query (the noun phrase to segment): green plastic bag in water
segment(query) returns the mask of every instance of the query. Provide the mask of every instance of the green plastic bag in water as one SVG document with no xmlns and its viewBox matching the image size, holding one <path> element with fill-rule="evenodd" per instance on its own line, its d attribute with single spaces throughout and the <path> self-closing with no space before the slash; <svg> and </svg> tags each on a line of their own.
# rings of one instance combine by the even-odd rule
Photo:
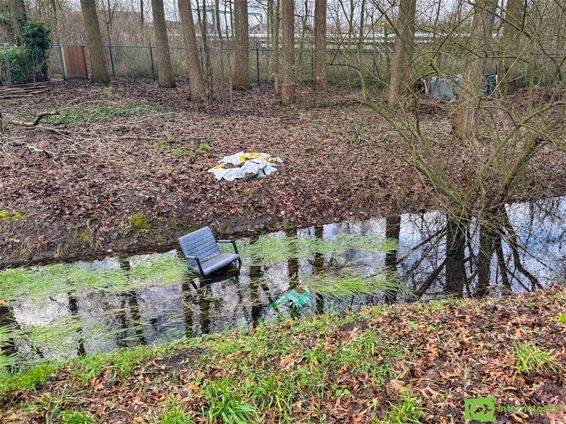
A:
<svg viewBox="0 0 566 424">
<path fill-rule="evenodd" d="M 311 292 L 307 289 L 294 289 L 289 291 L 270 305 L 274 308 L 277 308 L 282 305 L 287 305 L 295 309 L 299 309 L 304 306 L 312 304 L 314 300 L 314 297 Z"/>
</svg>

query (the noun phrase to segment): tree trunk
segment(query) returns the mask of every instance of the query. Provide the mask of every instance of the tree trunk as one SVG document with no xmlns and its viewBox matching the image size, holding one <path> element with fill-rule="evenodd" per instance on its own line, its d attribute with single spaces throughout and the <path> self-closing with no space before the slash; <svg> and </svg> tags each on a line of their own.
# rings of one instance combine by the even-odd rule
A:
<svg viewBox="0 0 566 424">
<path fill-rule="evenodd" d="M 95 0 L 80 0 L 81 8 L 84 20 L 86 33 L 87 43 L 91 68 L 91 78 L 93 82 L 100 83 L 109 83 L 110 81 L 109 75 L 107 67 L 106 58 L 102 41 L 97 13 Z"/>
<path fill-rule="evenodd" d="M 175 80 L 172 69 L 165 16 L 164 11 L 163 0 L 151 0 L 154 32 L 156 43 L 156 51 L 158 70 L 158 85 L 161 87 L 171 88 L 175 87 Z"/>
<path fill-rule="evenodd" d="M 294 72 L 295 68 L 294 47 L 294 0 L 281 0 L 282 10 L 282 43 L 281 78 L 281 88 L 282 104 L 289 105 L 295 103 L 295 93 Z"/>
<path fill-rule="evenodd" d="M 386 238 L 389 240 L 393 240 L 398 244 L 400 236 L 401 220 L 401 215 L 394 215 L 386 218 Z M 396 246 L 395 248 L 386 252 L 385 261 L 385 269 L 389 280 L 395 281 L 397 273 L 397 263 L 398 247 Z M 388 290 L 385 294 L 385 299 L 387 303 L 394 303 L 397 297 L 397 291 Z"/>
<path fill-rule="evenodd" d="M 396 36 L 393 60 L 391 65 L 389 85 L 387 93 L 387 101 L 390 106 L 394 106 L 398 102 L 400 97 L 404 96 L 410 89 L 411 81 L 410 65 L 412 60 L 414 43 L 415 31 L 416 0 L 401 0 L 400 3 L 398 16 L 395 30 Z"/>
<path fill-rule="evenodd" d="M 503 42 L 502 53 L 503 57 L 500 62 L 499 81 L 502 92 L 510 94 L 517 90 L 517 84 L 518 74 L 516 61 L 519 55 L 524 11 L 524 4 L 522 0 L 508 0 L 503 25 Z"/>
<path fill-rule="evenodd" d="M 250 85 L 249 70 L 249 37 L 248 14 L 248 9 L 247 0 L 235 0 L 234 7 L 235 34 L 234 43 L 234 66 L 233 89 L 238 90 L 243 90 L 248 89 Z"/>
<path fill-rule="evenodd" d="M 473 136 L 476 123 L 478 105 L 481 94 L 482 77 L 485 65 L 486 52 L 490 50 L 485 36 L 490 22 L 490 14 L 489 2 L 492 0 L 477 0 L 474 6 L 474 13 L 471 32 L 468 39 L 467 46 L 468 51 L 463 73 L 463 77 L 460 94 L 457 105 L 456 112 L 453 119 L 453 130 L 456 136 L 461 139 L 471 138 Z"/>
<path fill-rule="evenodd" d="M 11 16 L 12 22 L 12 26 L 15 40 L 19 43 L 23 31 L 23 27 L 27 19 L 25 7 L 24 0 L 9 0 L 9 8 Z"/>
<path fill-rule="evenodd" d="M 468 224 L 467 220 L 456 219 L 448 217 L 446 232 L 446 279 L 445 294 L 453 296 L 462 297 L 467 280 L 465 266 L 465 251 L 466 229 Z"/>
<path fill-rule="evenodd" d="M 280 74 L 279 70 L 280 66 L 280 30 L 281 0 L 274 0 L 274 8 L 272 18 L 272 39 L 273 59 L 271 72 L 273 77 L 274 87 L 277 92 L 280 90 Z"/>
<path fill-rule="evenodd" d="M 327 0 L 315 0 L 315 25 L 314 29 L 315 45 L 315 89 L 318 91 L 325 91 L 327 83 L 326 64 L 326 26 L 327 4 Z"/>
<path fill-rule="evenodd" d="M 194 23 L 192 12 L 191 0 L 179 0 L 178 4 L 182 25 L 186 55 L 187 74 L 189 81 L 190 93 L 190 97 L 195 100 L 202 100 L 206 98 L 206 90 L 201 71 L 201 67 L 199 59 Z"/>
</svg>

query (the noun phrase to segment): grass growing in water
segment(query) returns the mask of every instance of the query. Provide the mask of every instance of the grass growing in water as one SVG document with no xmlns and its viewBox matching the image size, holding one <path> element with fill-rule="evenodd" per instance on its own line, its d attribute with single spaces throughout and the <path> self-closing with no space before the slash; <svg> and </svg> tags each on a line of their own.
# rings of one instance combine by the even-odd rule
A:
<svg viewBox="0 0 566 424">
<path fill-rule="evenodd" d="M 176 109 L 163 106 L 157 103 L 147 103 L 126 102 L 121 103 L 102 105 L 98 105 L 83 107 L 78 106 L 61 109 L 58 115 L 50 116 L 45 117 L 41 122 L 47 125 L 62 125 L 85 124 L 92 124 L 105 121 L 116 118 L 133 117 L 145 116 L 160 113 L 174 112 Z"/>
<path fill-rule="evenodd" d="M 144 285 L 149 283 L 170 284 L 178 283 L 185 279 L 189 274 L 189 270 L 185 261 L 176 257 L 168 255 L 156 255 L 147 258 L 144 262 L 137 264 L 130 269 L 130 276 L 138 284 Z"/>
<path fill-rule="evenodd" d="M 83 289 L 117 292 L 124 292 L 150 283 L 169 284 L 182 281 L 189 273 L 186 263 L 181 259 L 168 255 L 154 255 L 132 267 L 129 273 L 121 269 L 96 269 L 75 264 L 59 264 L 39 267 L 10 269 L 0 272 L 0 299 L 7 301 L 18 299 L 37 301 L 49 296 L 72 292 Z"/>
<path fill-rule="evenodd" d="M 331 240 L 324 240 L 316 238 L 306 238 L 302 239 L 291 237 L 278 237 L 274 235 L 267 235 L 265 236 L 260 236 L 257 241 L 252 244 L 242 246 L 242 255 L 251 257 L 253 262 L 258 263 L 262 263 L 267 265 L 287 260 L 290 258 L 307 258 L 315 254 L 342 254 L 351 249 L 353 249 L 376 253 L 386 252 L 396 247 L 396 242 L 390 240 L 376 241 L 373 237 L 357 235 L 339 235 Z"/>
<path fill-rule="evenodd" d="M 377 275 L 366 277 L 359 272 L 350 269 L 346 269 L 339 275 L 318 274 L 305 281 L 302 285 L 314 293 L 339 298 L 360 294 L 395 293 L 400 293 L 404 295 L 410 295 L 410 291 L 404 284 L 393 281 L 383 276 Z"/>
<path fill-rule="evenodd" d="M 83 288 L 88 288 L 100 290 L 124 290 L 128 285 L 128 279 L 122 270 L 116 269 L 95 270 L 75 264 L 58 264 L 54 265 L 32 268 L 21 268 L 11 269 L 0 272 L 0 298 L 6 301 L 21 298 L 32 300 L 38 300 L 47 296 L 70 292 Z"/>
</svg>

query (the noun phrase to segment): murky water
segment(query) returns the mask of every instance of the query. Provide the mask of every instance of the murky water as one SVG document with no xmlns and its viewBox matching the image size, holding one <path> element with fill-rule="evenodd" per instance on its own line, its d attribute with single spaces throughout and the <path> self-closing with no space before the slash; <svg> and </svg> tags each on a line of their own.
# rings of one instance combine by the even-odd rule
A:
<svg viewBox="0 0 566 424">
<path fill-rule="evenodd" d="M 353 248 L 337 253 L 314 253 L 270 263 L 257 263 L 244 255 L 242 269 L 232 269 L 209 278 L 186 278 L 179 281 L 155 282 L 141 286 L 109 291 L 90 287 L 48 294 L 38 298 L 19 297 L 0 302 L 0 344 L 5 357 L 15 358 L 17 363 L 28 364 L 43 358 L 58 359 L 141 344 L 159 343 L 186 336 L 190 337 L 232 328 L 249 328 L 259 321 L 277 319 L 278 313 L 270 304 L 292 288 L 299 287 L 314 276 L 334 274 L 345 268 L 353 269 L 366 276 L 394 272 L 411 292 L 359 294 L 343 296 L 319 294 L 313 304 L 300 310 L 302 314 L 320 313 L 331 310 L 354 309 L 362 306 L 395 301 L 424 300 L 452 295 L 473 296 L 478 294 L 477 264 L 479 231 L 473 223 L 470 227 L 470 234 L 458 260 L 466 275 L 457 283 L 447 271 L 447 219 L 439 211 L 333 224 L 277 233 L 276 237 L 292 236 L 302 239 L 334 240 L 341 235 L 369 236 L 377 241 L 389 238 L 398 239 L 398 248 L 386 253 Z M 529 291 L 554 285 L 566 274 L 566 198 L 554 198 L 531 203 L 517 203 L 506 207 L 507 227 L 502 237 L 496 241 L 491 258 L 489 295 Z M 110 258 L 80 265 L 87 268 L 124 272 L 151 259 L 155 254 L 126 259 Z M 453 267 L 455 257 L 449 255 Z M 159 256 L 178 255 L 172 252 Z"/>
</svg>

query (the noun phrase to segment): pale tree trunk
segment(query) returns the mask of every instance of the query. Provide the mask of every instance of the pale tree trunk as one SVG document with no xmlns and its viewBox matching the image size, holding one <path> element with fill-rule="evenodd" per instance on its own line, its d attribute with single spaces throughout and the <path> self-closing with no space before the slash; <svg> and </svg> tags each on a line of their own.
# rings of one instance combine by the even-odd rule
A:
<svg viewBox="0 0 566 424">
<path fill-rule="evenodd" d="M 482 77 L 486 60 L 486 52 L 490 50 L 485 36 L 490 20 L 490 0 L 477 0 L 474 6 L 474 13 L 472 27 L 467 44 L 468 51 L 463 72 L 463 79 L 455 113 L 452 124 L 455 135 L 461 139 L 469 138 L 473 137 L 474 131 L 476 125 L 478 104 L 481 94 Z"/>
<path fill-rule="evenodd" d="M 248 14 L 248 9 L 247 0 L 235 0 L 234 7 L 235 34 L 234 41 L 234 66 L 233 89 L 238 90 L 243 90 L 248 89 L 250 85 L 249 70 L 249 37 Z"/>
<path fill-rule="evenodd" d="M 151 0 L 153 21 L 155 41 L 156 41 L 156 51 L 158 70 L 158 84 L 160 87 L 171 88 L 175 87 L 175 80 L 172 69 L 166 24 L 164 10 L 163 0 Z"/>
<path fill-rule="evenodd" d="M 18 43 L 19 42 L 27 17 L 25 7 L 24 0 L 9 0 L 9 8 L 12 20 L 12 26 L 14 34 L 14 37 Z"/>
<path fill-rule="evenodd" d="M 81 8 L 84 20 L 86 33 L 87 45 L 89 51 L 89 55 L 91 68 L 91 78 L 93 82 L 100 83 L 109 83 L 110 79 L 107 67 L 106 58 L 102 41 L 97 13 L 95 0 L 80 0 Z"/>
<path fill-rule="evenodd" d="M 508 0 L 503 23 L 503 46 L 502 51 L 503 57 L 500 63 L 499 77 L 499 81 L 502 92 L 509 94 L 513 93 L 517 88 L 516 83 L 518 78 L 517 65 L 516 61 L 519 55 L 524 11 L 524 4 L 522 0 Z"/>
<path fill-rule="evenodd" d="M 315 89 L 318 91 L 325 91 L 327 84 L 326 61 L 326 27 L 327 5 L 327 0 L 315 0 L 315 25 L 314 29 L 315 43 Z"/>
<path fill-rule="evenodd" d="M 281 16 L 282 32 L 282 42 L 281 78 L 281 91 L 282 103 L 285 105 L 293 104 L 295 101 L 295 94 L 294 71 L 295 66 L 294 47 L 294 0 L 281 0 L 282 10 Z"/>
<path fill-rule="evenodd" d="M 187 74 L 189 81 L 190 93 L 190 97 L 195 100 L 202 100 L 206 98 L 206 90 L 202 75 L 198 52 L 191 1 L 189 0 L 179 0 L 178 4 L 182 25 L 186 55 Z"/>
<path fill-rule="evenodd" d="M 412 59 L 414 45 L 415 29 L 416 0 L 400 0 L 399 11 L 395 29 L 396 35 L 393 60 L 391 66 L 389 84 L 387 92 L 387 101 L 390 106 L 394 106 L 398 102 L 400 97 L 404 96 L 410 90 L 411 78 L 410 66 Z"/>
</svg>

